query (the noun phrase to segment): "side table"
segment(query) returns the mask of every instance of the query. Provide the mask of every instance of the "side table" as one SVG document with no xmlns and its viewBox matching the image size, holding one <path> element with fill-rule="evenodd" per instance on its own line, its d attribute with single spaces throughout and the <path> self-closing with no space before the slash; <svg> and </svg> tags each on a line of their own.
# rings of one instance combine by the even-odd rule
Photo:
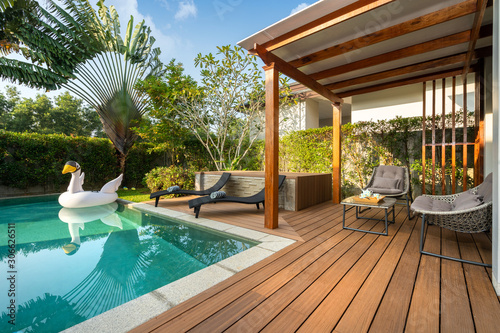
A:
<svg viewBox="0 0 500 333">
<path fill-rule="evenodd" d="M 395 217 L 394 206 L 397 200 L 394 198 L 390 198 L 386 197 L 382 200 L 377 203 L 370 203 L 360 202 L 355 200 L 355 196 L 353 196 L 342 200 L 341 204 L 343 205 L 343 220 L 342 225 L 343 229 L 351 230 L 380 235 L 388 236 L 388 222 L 395 223 Z M 356 210 L 356 219 L 363 219 L 381 221 L 385 221 L 385 232 L 376 232 L 368 230 L 359 229 L 347 227 L 345 225 L 345 216 L 346 212 L 353 208 L 357 209 Z M 359 216 L 363 208 L 367 208 L 369 209 L 373 208 L 384 209 L 385 211 L 385 219 L 381 219 L 371 218 Z M 388 216 L 392 211 L 392 221 L 388 221 Z M 351 206 L 350 207 L 346 209 L 347 206 Z"/>
</svg>

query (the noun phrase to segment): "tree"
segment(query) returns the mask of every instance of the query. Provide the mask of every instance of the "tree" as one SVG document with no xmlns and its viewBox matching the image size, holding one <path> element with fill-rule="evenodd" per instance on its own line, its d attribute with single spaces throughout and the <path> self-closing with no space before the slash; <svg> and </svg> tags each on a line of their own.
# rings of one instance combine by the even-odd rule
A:
<svg viewBox="0 0 500 333">
<path fill-rule="evenodd" d="M 93 57 L 103 49 L 91 24 L 92 22 L 88 20 L 91 8 L 84 5 L 86 1 L 74 0 L 61 0 L 67 9 L 63 9 L 51 0 L 47 0 L 48 10 L 40 6 L 36 0 L 2 0 L 0 4 L 0 53 L 5 56 L 14 53 L 22 55 L 27 61 L 0 57 L 0 78 L 35 88 L 53 90 L 59 88 L 71 78 L 75 77 L 73 73 L 77 65 Z"/>
<path fill-rule="evenodd" d="M 180 151 L 184 148 L 186 139 L 191 136 L 191 132 L 187 128 L 182 126 L 185 120 L 182 114 L 176 112 L 175 107 L 181 103 L 180 95 L 189 92 L 194 93 L 197 89 L 197 82 L 190 76 L 184 74 L 184 69 L 181 63 L 176 64 L 174 58 L 165 67 L 165 74 L 161 77 L 151 76 L 145 80 L 139 81 L 136 87 L 140 93 L 149 96 L 151 103 L 146 115 L 143 118 L 139 126 L 134 127 L 134 131 L 142 137 L 155 144 L 154 150 L 164 152 L 168 154 L 171 162 L 179 162 L 179 158 Z"/>
<path fill-rule="evenodd" d="M 132 131 L 131 127 L 137 125 L 146 111 L 150 102 L 147 95 L 141 94 L 135 89 L 136 81 L 163 74 L 163 66 L 159 58 L 160 52 L 158 48 L 152 49 L 155 39 L 150 35 L 151 29 L 145 25 L 143 21 L 136 25 L 134 30 L 133 17 L 129 19 L 125 38 L 121 39 L 119 17 L 114 7 L 107 8 L 102 0 L 97 3 L 99 16 L 89 9 L 89 18 L 93 23 L 93 31 L 99 31 L 98 37 L 105 50 L 93 58 L 78 66 L 76 70 L 76 79 L 68 81 L 63 86 L 84 100 L 96 110 L 103 125 L 104 130 L 116 149 L 120 168 L 124 171 L 127 154 L 137 138 L 137 134 Z"/>
<path fill-rule="evenodd" d="M 195 65 L 201 68 L 202 83 L 196 93 L 186 92 L 180 95 L 182 103 L 177 103 L 174 107 L 178 114 L 185 118 L 185 126 L 193 132 L 209 153 L 218 170 L 230 170 L 235 169 L 250 150 L 254 142 L 263 131 L 265 115 L 264 111 L 265 101 L 264 81 L 262 77 L 262 72 L 254 56 L 248 55 L 239 47 L 223 46 L 218 48 L 216 55 L 209 54 L 204 56 L 200 54 L 195 58 Z M 286 78 L 281 78 L 280 105 L 285 106 L 294 102 Z"/>
<path fill-rule="evenodd" d="M 150 34 L 151 30 L 142 22 L 133 27 L 133 17 L 129 20 L 124 40 L 120 35 L 120 24 L 117 13 L 113 6 L 108 9 L 101 0 L 96 4 L 99 8 L 98 15 L 87 0 L 63 0 L 65 9 L 60 8 L 53 0 L 48 1 L 50 13 L 31 0 L 2 1 L 0 20 L 4 27 L 0 36 L 0 51 L 5 54 L 13 52 L 21 52 L 32 64 L 0 57 L 1 77 L 19 83 L 38 88 L 55 89 L 63 86 L 84 100 L 97 111 L 106 133 L 116 149 L 120 168 L 124 170 L 126 157 L 137 136 L 130 128 L 140 120 L 148 104 L 147 96 L 139 94 L 134 88 L 136 81 L 154 75 L 161 75 L 162 64 L 159 59 L 160 50 L 151 48 L 155 40 Z"/>
<path fill-rule="evenodd" d="M 20 94 L 16 87 L 8 86 L 6 88 L 6 95 L 0 93 L 0 129 L 6 130 L 9 124 L 11 118 L 11 114 L 15 105 L 19 102 L 20 98 L 19 96 Z"/>
<path fill-rule="evenodd" d="M 53 101 L 44 94 L 38 94 L 35 99 L 29 98 L 20 98 L 18 90 L 14 87 L 7 87 L 7 96 L 0 94 L 0 128 L 8 131 L 53 134 L 61 134 L 79 136 L 103 136 L 102 125 L 97 114 L 88 105 L 84 104 L 82 100 L 78 99 L 66 92 L 55 97 Z"/>
</svg>

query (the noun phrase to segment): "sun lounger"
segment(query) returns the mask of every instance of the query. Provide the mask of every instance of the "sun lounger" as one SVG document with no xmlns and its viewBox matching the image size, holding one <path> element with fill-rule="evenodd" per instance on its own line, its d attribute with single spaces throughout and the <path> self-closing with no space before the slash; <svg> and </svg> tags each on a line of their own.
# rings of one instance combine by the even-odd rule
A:
<svg viewBox="0 0 500 333">
<path fill-rule="evenodd" d="M 226 183 L 232 174 L 224 172 L 216 184 L 209 188 L 205 190 L 200 191 L 192 190 L 184 190 L 180 189 L 169 192 L 168 190 L 164 190 L 155 192 L 150 195 L 150 199 L 156 198 L 155 207 L 157 207 L 160 197 L 165 195 L 174 194 L 197 195 L 202 196 L 209 195 L 213 192 L 220 190 Z"/>
<path fill-rule="evenodd" d="M 248 204 L 256 204 L 258 210 L 260 207 L 260 203 L 264 206 L 265 198 L 265 189 L 262 189 L 261 191 L 254 195 L 246 197 L 241 197 L 227 196 L 213 199 L 209 195 L 199 198 L 193 199 L 188 201 L 189 208 L 193 208 L 197 218 L 198 218 L 201 206 L 208 203 L 229 202 Z M 281 187 L 286 177 L 287 176 L 281 175 L 279 177 L 279 187 Z"/>
</svg>

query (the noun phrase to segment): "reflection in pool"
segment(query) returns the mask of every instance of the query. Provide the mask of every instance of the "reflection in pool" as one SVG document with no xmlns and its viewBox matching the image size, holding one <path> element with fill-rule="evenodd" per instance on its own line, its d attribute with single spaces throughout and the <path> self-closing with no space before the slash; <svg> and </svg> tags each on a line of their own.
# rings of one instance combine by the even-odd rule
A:
<svg viewBox="0 0 500 333">
<path fill-rule="evenodd" d="M 15 325 L 8 324 L 9 314 L 5 310 L 11 300 L 4 291 L 0 295 L 0 332 L 11 332 L 22 330 L 29 332 L 57 332 L 104 312 L 251 247 L 257 243 L 221 233 L 215 232 L 146 214 L 113 203 L 103 206 L 75 209 L 61 208 L 57 202 L 22 204 L 1 207 L 4 218 L 0 224 L 0 235 L 7 235 L 8 223 L 15 223 L 16 241 L 16 293 L 15 300 L 17 308 Z M 6 237 L 0 237 L 0 271 L 7 272 L 8 247 Z M 0 291 L 9 289 L 8 281 L 4 277 L 0 281 Z"/>
</svg>

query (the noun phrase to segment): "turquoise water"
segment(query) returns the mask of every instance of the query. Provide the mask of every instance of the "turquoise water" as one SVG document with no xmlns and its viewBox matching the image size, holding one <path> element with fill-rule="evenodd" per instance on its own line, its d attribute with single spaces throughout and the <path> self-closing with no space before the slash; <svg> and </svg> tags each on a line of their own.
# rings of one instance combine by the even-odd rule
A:
<svg viewBox="0 0 500 333">
<path fill-rule="evenodd" d="M 0 303 L 0 332 L 58 332 L 113 308 L 249 248 L 258 243 L 150 215 L 114 204 L 83 209 L 64 209 L 55 201 L 22 204 L 0 205 L 1 218 L 0 225 Z"/>
</svg>

